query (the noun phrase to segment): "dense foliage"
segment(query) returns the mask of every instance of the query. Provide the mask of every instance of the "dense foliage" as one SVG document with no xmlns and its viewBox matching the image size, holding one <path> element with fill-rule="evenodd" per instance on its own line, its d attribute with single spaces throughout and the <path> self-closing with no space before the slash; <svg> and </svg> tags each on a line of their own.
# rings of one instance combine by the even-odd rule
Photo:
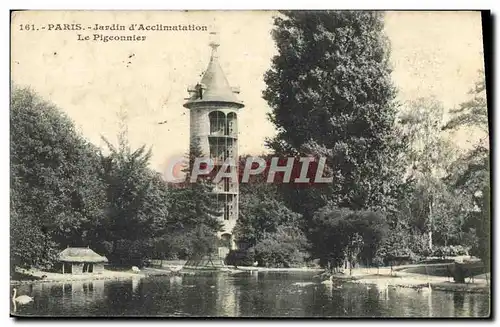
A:
<svg viewBox="0 0 500 327">
<path fill-rule="evenodd" d="M 11 99 L 10 157 L 11 161 L 11 221 L 12 259 L 14 263 L 21 266 L 40 265 L 45 266 L 53 260 L 57 245 L 65 248 L 70 241 L 78 245 L 87 244 L 94 236 L 92 230 L 104 216 L 105 200 L 105 184 L 99 176 L 101 169 L 98 150 L 76 133 L 72 122 L 52 105 L 41 100 L 31 90 L 14 87 Z"/>
<path fill-rule="evenodd" d="M 480 79 L 470 93 L 471 99 L 461 104 L 459 108 L 451 111 L 453 116 L 443 129 L 456 130 L 460 128 L 467 128 L 480 131 L 479 139 L 474 143 L 471 149 L 461 155 L 455 162 L 446 179 L 450 186 L 455 189 L 461 194 L 463 199 L 467 200 L 471 208 L 465 212 L 465 221 L 462 229 L 466 234 L 467 240 L 464 236 L 464 242 L 469 241 L 473 254 L 481 258 L 489 269 L 491 257 L 491 193 L 489 135 L 488 111 L 484 78 L 485 73 L 481 72 Z"/>
<path fill-rule="evenodd" d="M 310 242 L 310 253 L 313 257 L 320 258 L 323 265 L 338 268 L 345 259 L 352 262 L 361 258 L 370 263 L 385 232 L 386 220 L 393 220 L 398 208 L 398 199 L 404 188 L 403 181 L 404 167 L 402 159 L 407 144 L 396 122 L 397 105 L 394 100 L 396 92 L 390 77 L 388 41 L 383 32 L 383 14 L 379 12 L 321 11 L 307 12 L 282 12 L 275 20 L 273 35 L 279 53 L 272 59 L 272 66 L 265 76 L 267 87 L 263 94 L 272 109 L 269 116 L 279 133 L 267 143 L 276 155 L 313 155 L 327 158 L 326 174 L 333 177 L 333 183 L 322 187 L 300 187 L 280 186 L 278 191 L 286 206 L 304 217 L 299 226 Z M 355 216 L 370 220 L 373 216 L 382 223 L 378 226 L 368 223 L 365 227 Z M 268 220 L 261 218 L 266 224 L 278 218 L 275 212 Z M 242 223 L 245 222 L 245 209 L 242 208 Z M 363 228 L 362 234 L 356 228 Z"/>
<path fill-rule="evenodd" d="M 467 128 L 489 133 L 484 83 L 480 83 L 472 92 L 472 99 L 451 112 L 453 116 L 448 122 L 444 118 L 445 107 L 436 98 L 420 98 L 398 106 L 394 100 L 396 91 L 391 81 L 388 60 L 390 49 L 383 32 L 383 12 L 325 12 L 283 12 L 276 18 L 273 33 L 278 51 L 265 78 L 267 86 L 264 95 L 272 110 L 269 117 L 279 133 L 267 143 L 275 155 L 310 155 L 327 157 L 327 172 L 335 181 L 326 187 L 295 187 L 288 185 L 256 190 L 242 188 L 240 218 L 236 230 L 236 236 L 248 243 L 256 254 L 267 247 L 278 249 L 269 256 L 282 261 L 287 251 L 285 245 L 275 246 L 274 236 L 263 238 L 264 231 L 274 231 L 296 212 L 301 216 L 295 225 L 308 237 L 309 259 L 318 258 L 323 266 L 334 269 L 348 262 L 379 266 L 394 260 L 416 261 L 429 256 L 440 256 L 473 254 L 489 261 L 490 206 L 489 173 L 489 150 L 484 138 L 466 152 L 454 144 L 448 130 Z M 297 242 L 297 250 L 303 245 Z"/>
<path fill-rule="evenodd" d="M 272 66 L 265 76 L 267 87 L 263 95 L 272 109 L 269 117 L 278 130 L 277 136 L 268 142 L 276 154 L 291 155 L 297 154 L 327 157 L 328 173 L 335 181 L 320 192 L 316 189 L 300 189 L 284 190 L 286 203 L 295 211 L 304 214 L 306 218 L 311 218 L 314 211 L 329 203 L 355 210 L 370 209 L 394 211 L 403 169 L 399 164 L 405 143 L 400 137 L 395 125 L 396 105 L 394 101 L 395 89 L 390 78 L 388 42 L 383 32 L 383 16 L 382 12 L 319 11 L 303 12 L 293 11 L 284 13 L 275 19 L 273 34 L 279 53 L 272 59 Z"/>
<path fill-rule="evenodd" d="M 443 257 L 468 254 L 480 257 L 489 268 L 490 256 L 491 199 L 488 115 L 483 72 L 469 100 L 452 111 L 448 122 L 444 118 L 445 107 L 436 98 L 421 98 L 398 105 L 395 101 L 396 90 L 390 78 L 389 45 L 383 33 L 383 14 L 379 12 L 302 11 L 281 13 L 275 20 L 273 35 L 278 51 L 265 78 L 267 86 L 264 96 L 271 108 L 269 117 L 279 133 L 267 142 L 273 156 L 313 155 L 327 157 L 326 174 L 335 180 L 327 185 L 267 184 L 262 176 L 252 176 L 249 184 L 240 184 L 239 217 L 233 234 L 241 249 L 230 251 L 226 264 L 284 267 L 301 266 L 316 260 L 322 267 L 337 270 L 359 265 L 372 266 L 388 265 L 396 261 L 417 261 L 426 257 Z M 147 165 L 151 154 L 145 146 L 133 149 L 128 145 L 125 130 L 118 136 L 118 147 L 106 140 L 110 153 L 104 154 L 75 131 L 73 123 L 52 105 L 40 99 L 31 90 L 13 87 L 11 104 L 11 266 L 47 268 L 53 264 L 58 251 L 68 246 L 90 246 L 116 264 L 141 265 L 147 259 L 181 259 L 214 254 L 219 243 L 216 236 L 220 228 L 218 199 L 211 194 L 211 179 L 199 178 L 196 183 L 169 185 Z M 453 132 L 465 130 L 481 133 L 468 150 L 452 143 Z M 203 157 L 198 143 L 194 139 L 187 160 L 191 169 L 195 157 Z"/>
<path fill-rule="evenodd" d="M 362 262 L 366 265 L 371 265 L 373 260 L 376 256 L 377 250 L 386 236 L 388 227 L 384 216 L 372 211 L 354 211 L 344 208 L 340 209 L 333 205 L 328 205 L 318 211 L 315 215 L 312 222 L 311 233 L 312 244 L 311 253 L 316 257 L 320 259 L 321 264 L 333 270 L 342 267 L 346 261 L 352 266 L 358 262 Z"/>
<path fill-rule="evenodd" d="M 112 264 L 141 265 L 149 258 L 184 258 L 214 250 L 219 223 L 213 216 L 217 209 L 210 194 L 210 185 L 205 185 L 205 181 L 190 183 L 188 187 L 173 189 L 168 187 L 159 174 L 148 168 L 151 153 L 144 146 L 132 150 L 127 142 L 125 130 L 118 136 L 118 148 L 106 140 L 109 150 L 106 155 L 86 141 L 76 132 L 73 123 L 53 105 L 42 100 L 31 90 L 14 87 L 11 100 L 11 234 L 12 266 L 50 268 L 55 262 L 57 252 L 67 247 L 89 246 L 100 254 L 106 255 Z M 195 147 L 190 156 L 197 156 Z"/>
</svg>

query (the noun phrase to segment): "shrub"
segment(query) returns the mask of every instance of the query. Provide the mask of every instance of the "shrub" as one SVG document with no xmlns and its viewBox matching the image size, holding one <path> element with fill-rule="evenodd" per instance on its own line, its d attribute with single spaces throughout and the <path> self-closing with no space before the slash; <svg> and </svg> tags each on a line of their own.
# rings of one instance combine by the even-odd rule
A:
<svg viewBox="0 0 500 327">
<path fill-rule="evenodd" d="M 431 253 L 431 256 L 438 257 L 443 257 L 441 258 L 452 256 L 468 255 L 468 248 L 465 247 L 460 245 L 452 245 L 450 246 L 439 246 L 434 248 Z"/>
<path fill-rule="evenodd" d="M 279 226 L 275 233 L 267 233 L 264 238 L 257 243 L 255 247 L 256 257 L 260 265 L 275 267 L 289 267 L 302 265 L 307 256 L 305 252 L 307 241 L 301 230 L 296 227 L 290 226 Z"/>
<path fill-rule="evenodd" d="M 253 248 L 252 249 L 246 250 L 231 250 L 228 254 L 225 260 L 226 265 L 235 266 L 252 266 L 254 262 L 255 258 L 255 254 Z"/>
</svg>

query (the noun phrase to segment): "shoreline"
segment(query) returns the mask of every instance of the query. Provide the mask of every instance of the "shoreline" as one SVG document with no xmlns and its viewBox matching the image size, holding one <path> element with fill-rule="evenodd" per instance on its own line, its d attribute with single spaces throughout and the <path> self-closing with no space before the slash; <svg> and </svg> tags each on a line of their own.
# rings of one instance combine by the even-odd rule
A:
<svg viewBox="0 0 500 327">
<path fill-rule="evenodd" d="M 106 270 L 102 273 L 88 274 L 67 274 L 49 273 L 41 271 L 33 271 L 25 274 L 34 278 L 35 279 L 15 280 L 10 280 L 10 285 L 20 285 L 38 283 L 62 283 L 78 281 L 82 281 L 87 282 L 87 281 L 104 280 L 121 280 L 143 278 L 147 275 L 139 273 L 115 271 Z M 44 278 L 41 276 L 47 276 Z"/>
<path fill-rule="evenodd" d="M 345 274 L 332 274 L 332 280 L 337 281 L 344 281 L 350 283 L 376 286 L 377 288 L 384 289 L 389 287 L 400 288 L 410 288 L 420 290 L 432 288 L 430 289 L 434 290 L 452 292 L 480 293 L 487 294 L 491 294 L 491 280 L 479 277 L 474 279 L 475 283 L 457 283 L 446 277 L 419 274 L 415 273 L 409 273 L 401 271 L 398 266 L 393 268 L 392 275 L 390 268 L 385 267 L 377 269 L 373 268 L 354 268 L 351 276 L 348 272 Z"/>
<path fill-rule="evenodd" d="M 325 270 L 322 268 L 275 268 L 257 267 L 243 266 L 239 266 L 234 270 L 248 271 L 269 272 L 321 272 Z M 229 269 L 233 269 L 235 268 L 231 268 Z"/>
<path fill-rule="evenodd" d="M 230 268 L 218 272 L 222 273 L 265 272 L 323 272 L 322 274 L 316 275 L 311 279 L 323 281 L 332 278 L 332 282 L 341 282 L 376 286 L 377 288 L 384 289 L 389 287 L 400 288 L 410 288 L 418 290 L 431 288 L 433 290 L 452 292 L 478 293 L 491 294 L 491 281 L 481 277 L 475 279 L 475 283 L 456 283 L 445 277 L 418 274 L 404 272 L 394 268 L 391 274 L 390 268 L 354 268 L 351 275 L 348 271 L 344 274 L 338 273 L 331 275 L 320 268 L 281 268 L 247 267 L 243 266 L 236 269 Z M 164 269 L 144 268 L 141 272 L 105 270 L 103 273 L 74 275 L 70 274 L 51 273 L 40 271 L 18 271 L 23 274 L 32 277 L 35 279 L 17 280 L 10 280 L 11 286 L 35 283 L 62 283 L 78 281 L 111 280 L 116 280 L 139 279 L 151 276 L 196 275 L 196 271 L 173 271 Z"/>
<path fill-rule="evenodd" d="M 121 280 L 141 278 L 152 276 L 164 276 L 187 275 L 191 275 L 204 272 L 203 270 L 192 270 L 188 269 L 179 271 L 174 271 L 166 269 L 152 268 L 144 268 L 138 274 L 131 271 L 123 271 L 105 270 L 101 273 L 89 274 L 69 274 L 53 273 L 35 270 L 20 270 L 18 272 L 28 277 L 32 277 L 34 279 L 26 279 L 20 280 L 10 279 L 10 285 L 18 285 L 34 283 L 62 283 L 76 281 L 111 280 Z M 276 268 L 254 267 L 238 267 L 237 269 L 231 268 L 209 271 L 209 272 L 232 273 L 257 272 L 320 272 L 324 269 L 316 268 Z"/>
</svg>

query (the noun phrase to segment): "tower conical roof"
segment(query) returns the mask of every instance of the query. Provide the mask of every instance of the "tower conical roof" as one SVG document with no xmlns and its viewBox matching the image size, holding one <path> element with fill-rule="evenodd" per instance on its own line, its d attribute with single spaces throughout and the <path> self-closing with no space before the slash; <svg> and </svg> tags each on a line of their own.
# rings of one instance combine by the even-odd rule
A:
<svg viewBox="0 0 500 327">
<path fill-rule="evenodd" d="M 239 107 L 243 107 L 242 102 L 238 100 L 225 75 L 221 67 L 218 59 L 217 48 L 218 44 L 214 43 L 211 43 L 212 49 L 212 54 L 207 68 L 200 82 L 197 86 L 196 90 L 190 90 L 191 96 L 184 106 L 189 108 L 191 104 L 205 102 L 223 102 L 235 104 Z"/>
</svg>

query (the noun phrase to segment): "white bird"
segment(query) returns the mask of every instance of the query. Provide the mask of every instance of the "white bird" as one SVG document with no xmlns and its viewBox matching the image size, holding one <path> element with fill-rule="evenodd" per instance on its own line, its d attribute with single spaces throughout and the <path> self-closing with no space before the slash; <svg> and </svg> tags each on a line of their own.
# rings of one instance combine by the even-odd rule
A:
<svg viewBox="0 0 500 327">
<path fill-rule="evenodd" d="M 316 283 L 312 282 L 297 282 L 291 285 L 302 287 L 310 285 L 314 285 Z"/>
<path fill-rule="evenodd" d="M 432 288 L 430 282 L 429 282 L 426 287 L 421 287 L 417 289 L 417 292 L 422 293 L 428 293 L 432 292 Z"/>
<path fill-rule="evenodd" d="M 389 285 L 386 281 L 384 284 L 380 285 L 379 284 L 378 290 L 379 294 L 384 296 L 385 299 L 388 299 L 389 289 Z"/>
<path fill-rule="evenodd" d="M 134 273 L 139 273 L 140 271 L 140 269 L 136 266 L 132 266 L 132 268 L 131 268 Z"/>
<path fill-rule="evenodd" d="M 258 265 L 258 261 L 255 261 L 253 264 L 254 267 L 257 267 Z"/>
<path fill-rule="evenodd" d="M 182 270 L 182 266 L 179 266 L 175 267 L 169 267 L 170 272 L 178 272 Z"/>
<path fill-rule="evenodd" d="M 13 290 L 14 291 L 13 295 L 12 300 L 14 303 L 25 304 L 29 303 L 33 301 L 33 298 L 29 296 L 25 295 L 22 295 L 16 298 L 17 290 L 15 287 Z"/>
<path fill-rule="evenodd" d="M 321 284 L 330 285 L 334 284 L 333 283 L 333 276 L 332 274 L 329 278 L 329 279 L 322 281 Z"/>
</svg>

